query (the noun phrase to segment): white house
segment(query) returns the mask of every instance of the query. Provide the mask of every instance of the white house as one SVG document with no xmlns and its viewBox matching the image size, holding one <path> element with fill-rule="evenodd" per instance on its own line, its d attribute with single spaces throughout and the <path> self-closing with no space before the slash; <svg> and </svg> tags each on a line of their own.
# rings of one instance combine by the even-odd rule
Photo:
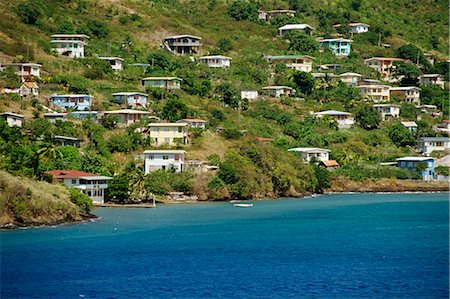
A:
<svg viewBox="0 0 450 299">
<path fill-rule="evenodd" d="M 450 151 L 450 138 L 448 137 L 422 137 L 418 139 L 418 147 L 421 151 L 423 154 L 428 155 L 432 152 L 435 151 Z"/>
<path fill-rule="evenodd" d="M 414 121 L 405 121 L 401 122 L 401 124 L 402 125 L 408 129 L 411 133 L 413 133 L 417 132 L 418 126 Z"/>
<path fill-rule="evenodd" d="M 359 83 L 362 79 L 362 75 L 357 73 L 354 73 L 348 72 L 338 75 L 338 76 L 341 81 L 350 86 L 355 86 L 359 84 Z"/>
<path fill-rule="evenodd" d="M 364 99 L 368 100 L 372 100 L 376 103 L 381 102 L 389 102 L 390 100 L 390 86 L 384 85 L 360 85 L 355 87 L 360 91 Z"/>
<path fill-rule="evenodd" d="M 50 42 L 52 45 L 52 49 L 60 55 L 67 56 L 73 58 L 84 58 L 84 50 L 87 45 L 86 40 L 90 39 L 90 37 L 86 35 L 82 34 L 53 34 Z"/>
<path fill-rule="evenodd" d="M 433 84 L 437 85 L 443 89 L 444 89 L 444 82 L 439 74 L 425 74 L 418 77 L 419 79 L 420 84 L 426 85 Z"/>
<path fill-rule="evenodd" d="M 117 57 L 97 57 L 100 59 L 106 61 L 110 63 L 112 69 L 117 72 L 118 71 L 122 71 L 123 69 L 123 63 L 124 59 Z"/>
<path fill-rule="evenodd" d="M 144 93 L 138 92 L 118 92 L 116 93 L 112 93 L 113 101 L 115 103 L 117 103 L 121 105 L 127 105 L 133 107 L 131 108 L 140 107 L 146 107 L 147 103 L 148 95 Z"/>
<path fill-rule="evenodd" d="M 4 118 L 9 126 L 11 127 L 15 126 L 22 127 L 24 121 L 24 117 L 23 115 L 10 112 L 3 112 L 5 113 L 0 113 L 0 117 Z"/>
<path fill-rule="evenodd" d="M 420 93 L 421 89 L 417 87 L 413 86 L 408 86 L 410 87 L 390 87 L 390 95 L 391 99 L 393 97 L 403 101 L 405 101 L 412 104 L 420 105 Z"/>
<path fill-rule="evenodd" d="M 388 117 L 391 117 L 398 118 L 400 113 L 400 105 L 390 104 L 375 104 L 377 105 L 373 105 L 373 106 L 381 115 L 382 120 L 384 120 Z"/>
<path fill-rule="evenodd" d="M 312 67 L 313 61 L 315 58 L 311 56 L 305 55 L 283 55 L 281 56 L 266 56 L 267 61 L 273 66 L 274 66 L 279 63 L 286 65 L 286 67 L 291 68 L 305 72 L 310 72 L 312 71 Z"/>
<path fill-rule="evenodd" d="M 206 121 L 201 119 L 183 119 L 176 122 L 179 123 L 187 123 L 189 127 L 193 128 L 197 128 L 204 129 L 206 128 Z"/>
<path fill-rule="evenodd" d="M 231 63 L 232 58 L 225 56 L 217 55 L 214 55 L 210 56 L 204 56 L 199 58 L 200 62 L 207 64 L 210 67 L 219 67 L 221 68 L 228 67 L 232 64 Z"/>
<path fill-rule="evenodd" d="M 35 82 L 25 82 L 21 85 L 20 90 L 20 95 L 23 96 L 38 96 L 39 94 L 39 87 L 37 83 Z"/>
<path fill-rule="evenodd" d="M 315 117 L 319 117 L 320 118 L 326 116 L 327 116 L 335 120 L 338 126 L 338 128 L 350 128 L 355 122 L 355 121 L 351 113 L 333 110 L 326 110 L 328 111 L 317 112 L 313 114 Z"/>
<path fill-rule="evenodd" d="M 282 15 L 290 17 L 294 17 L 296 12 L 295 10 L 273 10 L 267 11 L 259 10 L 258 13 L 258 19 L 266 21 L 270 21 L 271 19 Z"/>
<path fill-rule="evenodd" d="M 314 158 L 318 161 L 328 161 L 329 159 L 329 154 L 330 150 L 319 148 L 304 148 L 298 147 L 300 148 L 292 148 L 287 151 L 298 152 L 301 157 L 305 162 L 309 162 Z"/>
<path fill-rule="evenodd" d="M 63 183 L 70 187 L 73 187 L 78 189 L 92 199 L 94 203 L 104 203 L 104 193 L 108 186 L 108 180 L 112 180 L 112 177 L 93 174 L 80 171 L 72 170 L 54 170 L 46 172 L 52 177 L 54 183 Z"/>
<path fill-rule="evenodd" d="M 161 169 L 164 170 L 175 169 L 175 172 L 181 172 L 184 170 L 185 158 L 186 151 L 182 150 L 144 150 L 145 168 L 145 173 L 147 174 L 153 171 Z"/>
<path fill-rule="evenodd" d="M 40 70 L 43 66 L 41 64 L 31 63 L 4 63 L 0 65 L 2 69 L 10 69 L 16 74 L 24 79 L 28 79 L 32 77 L 35 77 L 40 78 Z"/>
<path fill-rule="evenodd" d="M 355 34 L 359 34 L 364 33 L 369 31 L 369 29 L 370 25 L 363 23 L 350 23 L 346 26 L 350 27 L 350 32 Z"/>
<path fill-rule="evenodd" d="M 248 99 L 250 101 L 254 101 L 258 99 L 259 95 L 257 90 L 241 90 L 241 99 Z"/>
<path fill-rule="evenodd" d="M 55 123 L 57 119 L 58 120 L 65 121 L 67 117 L 68 113 L 60 113 L 55 112 L 51 113 L 47 113 L 43 114 L 44 119 L 46 119 L 50 121 L 51 123 Z"/>
<path fill-rule="evenodd" d="M 278 28 L 279 36 L 282 37 L 287 31 L 294 30 L 300 30 L 308 34 L 310 34 L 315 28 L 307 24 L 288 24 Z"/>
<path fill-rule="evenodd" d="M 270 97 L 276 97 L 278 98 L 282 96 L 292 96 L 295 92 L 295 90 L 293 88 L 285 86 L 267 86 L 262 88 L 262 90 Z"/>
</svg>

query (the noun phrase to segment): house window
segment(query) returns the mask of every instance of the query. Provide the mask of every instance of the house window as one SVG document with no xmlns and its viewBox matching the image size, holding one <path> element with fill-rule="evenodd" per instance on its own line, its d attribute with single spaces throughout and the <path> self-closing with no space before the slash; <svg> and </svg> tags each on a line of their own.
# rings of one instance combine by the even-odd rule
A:
<svg viewBox="0 0 450 299">
<path fill-rule="evenodd" d="M 164 127 L 164 131 L 166 132 L 170 131 L 170 128 L 168 127 Z"/>
<path fill-rule="evenodd" d="M 72 184 L 76 184 L 76 179 L 72 179 Z"/>
<path fill-rule="evenodd" d="M 152 160 L 154 160 L 154 155 L 149 155 L 149 159 Z"/>
<path fill-rule="evenodd" d="M 169 158 L 169 156 L 167 155 L 163 155 L 163 160 L 168 160 Z"/>
<path fill-rule="evenodd" d="M 183 132 L 183 128 L 182 127 L 178 127 L 178 133 L 182 133 Z"/>
</svg>

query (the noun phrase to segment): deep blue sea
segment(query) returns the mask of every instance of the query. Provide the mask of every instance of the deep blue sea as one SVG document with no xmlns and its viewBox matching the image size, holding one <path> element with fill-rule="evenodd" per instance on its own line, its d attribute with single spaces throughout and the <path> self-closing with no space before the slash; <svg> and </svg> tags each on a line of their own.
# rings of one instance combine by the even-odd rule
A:
<svg viewBox="0 0 450 299">
<path fill-rule="evenodd" d="M 160 205 L 155 209 L 100 208 L 94 211 L 101 218 L 95 221 L 71 225 L 0 232 L 1 242 L 1 298 L 225 298 L 449 298 L 449 194 L 364 194 L 323 196 L 312 199 L 298 199 L 255 201 L 253 208 L 237 208 L 229 203 L 219 203 Z"/>
</svg>

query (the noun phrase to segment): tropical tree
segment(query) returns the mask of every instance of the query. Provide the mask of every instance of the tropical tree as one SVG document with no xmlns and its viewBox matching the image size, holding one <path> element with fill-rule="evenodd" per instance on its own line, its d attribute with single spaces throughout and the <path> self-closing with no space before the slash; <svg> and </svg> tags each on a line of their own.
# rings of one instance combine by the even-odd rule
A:
<svg viewBox="0 0 450 299">
<path fill-rule="evenodd" d="M 313 76 L 309 73 L 300 71 L 297 71 L 293 73 L 292 78 L 296 86 L 297 90 L 298 90 L 303 94 L 307 95 L 312 93 L 316 84 L 316 82 Z"/>
<path fill-rule="evenodd" d="M 357 112 L 355 116 L 355 120 L 357 121 L 361 128 L 368 130 L 370 130 L 374 129 L 378 127 L 380 122 L 380 116 L 378 112 L 374 109 L 368 105 L 364 106 Z"/>
</svg>

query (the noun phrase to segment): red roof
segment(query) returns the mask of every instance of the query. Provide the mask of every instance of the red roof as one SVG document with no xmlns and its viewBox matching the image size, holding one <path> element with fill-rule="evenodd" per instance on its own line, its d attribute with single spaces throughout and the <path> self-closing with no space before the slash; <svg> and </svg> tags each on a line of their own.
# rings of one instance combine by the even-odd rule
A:
<svg viewBox="0 0 450 299">
<path fill-rule="evenodd" d="M 49 171 L 45 172 L 49 174 L 55 179 L 62 178 L 75 178 L 93 176 L 97 176 L 99 175 L 84 172 L 75 170 L 51 170 L 53 171 Z"/>
<path fill-rule="evenodd" d="M 271 138 L 257 137 L 257 140 L 260 141 L 271 141 L 274 139 Z"/>
</svg>

